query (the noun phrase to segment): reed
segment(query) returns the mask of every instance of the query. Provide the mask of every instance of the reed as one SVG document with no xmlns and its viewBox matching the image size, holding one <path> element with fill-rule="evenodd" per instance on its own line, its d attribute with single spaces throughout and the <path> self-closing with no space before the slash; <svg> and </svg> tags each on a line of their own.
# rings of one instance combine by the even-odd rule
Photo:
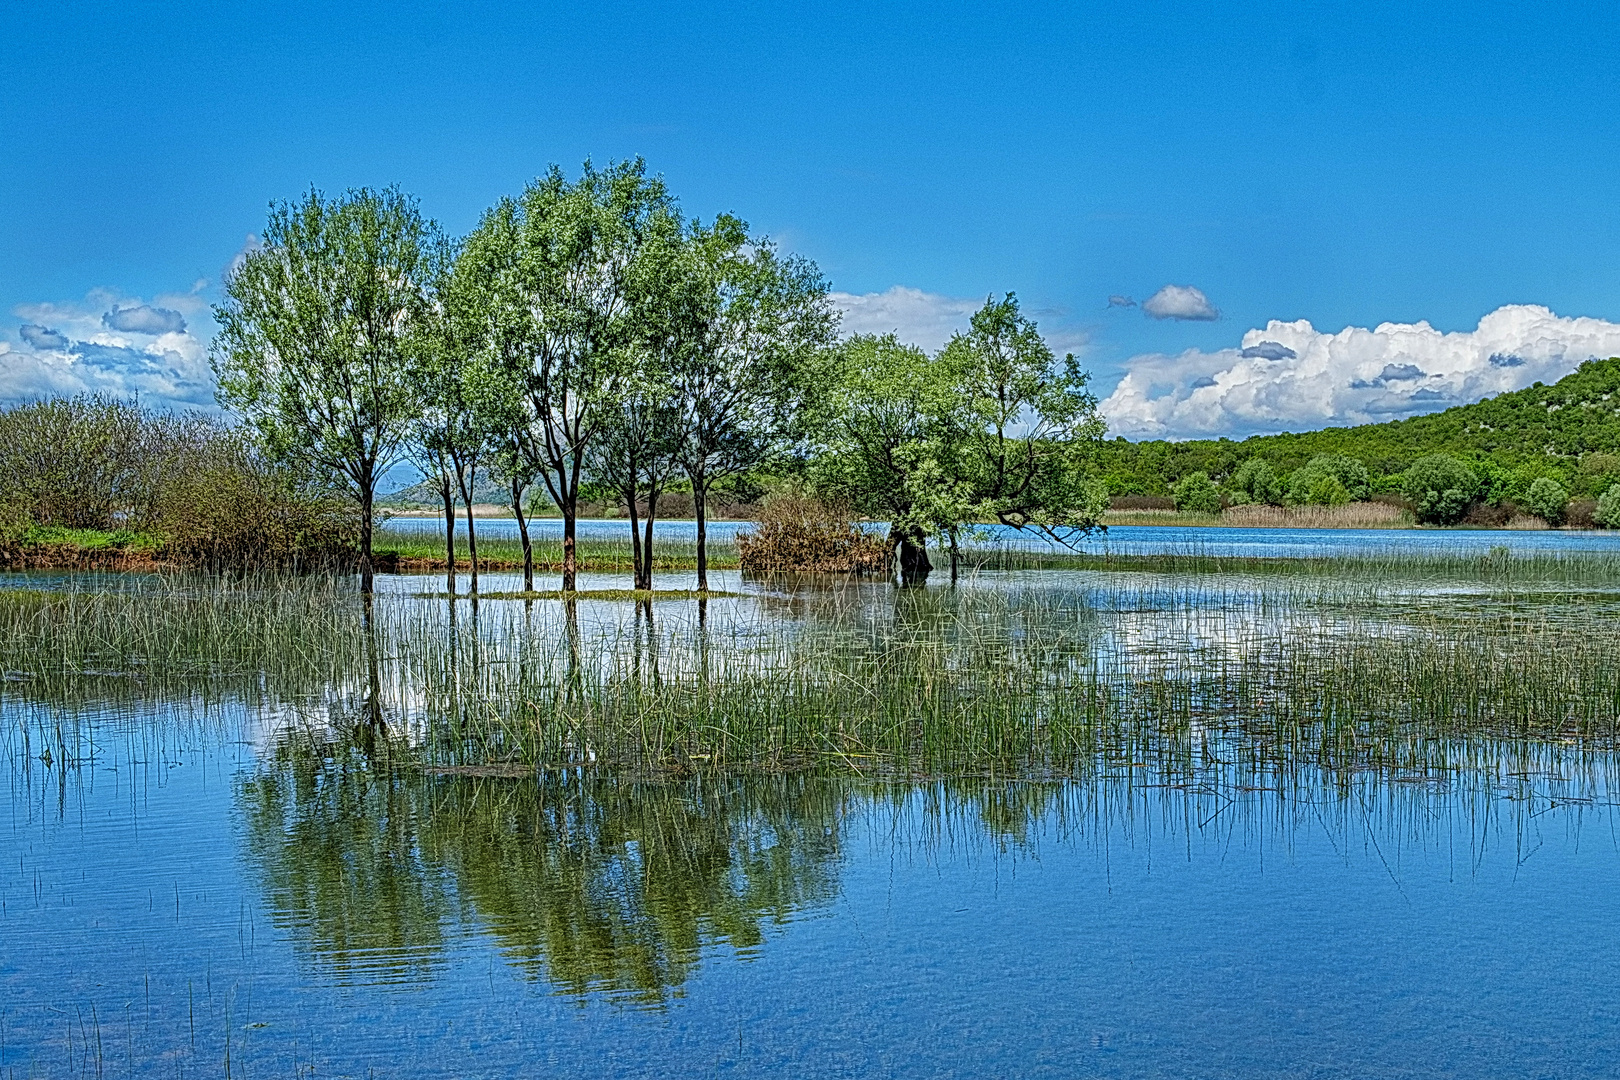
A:
<svg viewBox="0 0 1620 1080">
<path fill-rule="evenodd" d="M 98 702 L 244 699 L 262 708 L 277 726 L 324 732 L 406 765 L 461 768 L 602 765 L 637 773 L 812 771 L 890 776 L 1074 776 L 1105 760 L 1193 761 L 1200 755 L 1234 756 L 1264 770 L 1301 762 L 1342 773 L 1446 770 L 1466 765 L 1478 740 L 1511 740 L 1592 750 L 1612 748 L 1620 731 L 1620 599 L 1612 588 L 1614 560 L 1490 555 L 1486 559 L 1362 562 L 1357 575 L 1173 573 L 982 575 L 953 590 L 896 589 L 882 582 L 756 587 L 747 595 L 633 603 L 613 599 L 448 601 L 384 594 L 367 610 L 342 578 L 79 578 L 63 588 L 0 591 L 1 700 L 49 707 L 6 710 L 17 724 L 50 724 Z"/>
</svg>

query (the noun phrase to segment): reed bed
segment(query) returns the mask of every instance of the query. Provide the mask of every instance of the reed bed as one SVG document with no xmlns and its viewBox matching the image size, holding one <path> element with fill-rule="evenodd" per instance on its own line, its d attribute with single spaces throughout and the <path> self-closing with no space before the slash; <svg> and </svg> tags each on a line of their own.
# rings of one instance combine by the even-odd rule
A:
<svg viewBox="0 0 1620 1080">
<path fill-rule="evenodd" d="M 1420 775 L 1479 764 L 1471 748 L 1483 739 L 1608 751 L 1620 735 L 1620 596 L 1601 587 L 1616 571 L 1608 557 L 1490 556 L 1483 560 L 1362 560 L 1353 575 L 1068 574 L 984 575 L 957 589 L 901 590 L 880 582 L 752 587 L 747 596 L 641 604 L 598 600 L 437 600 L 382 594 L 368 612 L 345 579 L 159 577 L 77 580 L 57 589 L 0 591 L 0 702 L 45 704 L 55 719 L 98 702 L 241 697 L 281 726 L 351 741 L 411 766 L 478 770 L 593 765 L 650 774 L 805 770 L 883 776 L 1075 776 L 1114 760 L 1190 770 L 1207 757 L 1248 761 L 1260 771 L 1301 763 L 1347 775 L 1366 769 Z M 16 723 L 39 723 L 40 710 L 7 709 Z"/>
</svg>

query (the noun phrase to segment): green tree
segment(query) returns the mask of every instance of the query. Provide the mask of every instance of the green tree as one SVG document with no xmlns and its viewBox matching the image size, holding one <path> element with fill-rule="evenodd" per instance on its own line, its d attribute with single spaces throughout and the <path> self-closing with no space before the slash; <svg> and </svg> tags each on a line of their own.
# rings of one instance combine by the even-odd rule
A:
<svg viewBox="0 0 1620 1080">
<path fill-rule="evenodd" d="M 1594 514 L 1594 519 L 1599 524 L 1609 528 L 1620 528 L 1620 482 L 1616 482 L 1599 496 Z"/>
<path fill-rule="evenodd" d="M 482 348 L 498 356 L 500 368 L 521 372 L 526 426 L 518 441 L 564 518 L 562 591 L 574 591 L 577 578 L 576 536 L 580 491 L 595 440 L 604 429 L 633 369 L 634 346 L 648 293 L 638 264 L 681 230 L 680 215 L 661 180 L 648 177 L 640 159 L 597 170 L 587 161 L 578 180 L 570 182 L 555 165 L 516 200 L 505 200 L 487 212 L 466 246 L 488 270 L 481 309 Z"/>
<path fill-rule="evenodd" d="M 1211 515 L 1221 513 L 1222 503 L 1219 491 L 1205 472 L 1198 471 L 1190 474 L 1172 487 L 1176 510 L 1181 512 Z"/>
<path fill-rule="evenodd" d="M 683 270 L 690 288 L 676 305 L 678 333 L 690 334 L 690 347 L 672 350 L 681 361 L 674 369 L 682 430 L 677 457 L 692 486 L 697 529 L 697 586 L 707 590 L 706 520 L 708 495 L 713 483 L 757 467 L 784 453 L 803 432 L 801 408 L 819 386 L 819 362 L 833 342 L 836 320 L 827 299 L 828 285 L 812 261 L 779 254 L 769 242 L 749 235 L 745 222 L 723 214 L 709 227 L 693 224 Z"/>
<path fill-rule="evenodd" d="M 1529 485 L 1525 495 L 1524 504 L 1526 509 L 1553 525 L 1559 524 L 1563 519 L 1565 508 L 1569 500 L 1568 492 L 1552 478 L 1543 477 L 1535 480 Z"/>
<path fill-rule="evenodd" d="M 1404 493 L 1412 503 L 1417 521 L 1433 524 L 1454 524 L 1465 515 L 1479 491 L 1479 478 L 1469 466 L 1449 454 L 1437 453 L 1419 457 L 1405 472 Z"/>
<path fill-rule="evenodd" d="M 342 482 L 359 503 L 362 592 L 371 593 L 373 508 L 378 479 L 400 456 L 417 403 L 408 364 L 414 329 L 427 315 L 443 249 L 437 224 L 422 217 L 415 201 L 397 190 L 356 189 L 330 200 L 313 190 L 299 202 L 273 204 L 261 249 L 250 253 L 225 281 L 225 300 L 213 309 L 220 328 L 210 352 L 222 403 L 247 418 L 276 457 L 313 467 Z"/>
<path fill-rule="evenodd" d="M 1273 505 L 1281 505 L 1283 501 L 1283 486 L 1274 469 L 1265 459 L 1256 457 L 1244 462 L 1232 476 L 1227 486 L 1237 502 Z"/>
<path fill-rule="evenodd" d="M 945 536 L 955 559 L 959 530 L 973 522 L 992 521 L 1017 529 L 1033 529 L 1063 543 L 1098 526 L 1107 503 L 1105 489 L 1092 478 L 1088 463 L 1103 430 L 1086 378 L 1071 355 L 1059 363 L 1009 293 L 1003 300 L 988 299 L 966 333 L 958 334 L 935 358 L 893 337 L 853 337 L 841 351 L 823 411 L 823 434 L 814 466 L 819 485 L 866 515 L 888 519 L 892 544 L 898 547 L 902 581 L 923 581 L 932 568 L 926 545 L 929 535 Z"/>
<path fill-rule="evenodd" d="M 967 507 L 967 497 L 958 491 L 941 496 L 937 461 L 942 454 L 935 418 L 947 410 L 947 389 L 934 379 L 930 359 L 921 349 L 903 344 L 892 334 L 883 336 L 855 335 L 836 351 L 826 393 L 817 404 L 817 452 L 810 466 L 814 485 L 824 493 L 850 506 L 857 514 L 890 522 L 890 548 L 899 545 L 902 577 L 911 582 L 929 571 L 925 537 Z"/>
<path fill-rule="evenodd" d="M 1342 454 L 1320 454 L 1313 457 L 1289 477 L 1286 500 L 1296 505 L 1312 503 L 1312 490 L 1328 478 L 1335 479 L 1349 497 L 1346 501 L 1357 501 L 1366 499 L 1370 493 L 1370 481 L 1368 468 L 1360 461 Z M 1335 490 L 1330 484 L 1319 488 L 1326 498 L 1332 496 Z"/>
<path fill-rule="evenodd" d="M 953 580 L 956 560 L 956 529 L 967 520 L 992 520 L 1019 530 L 1034 529 L 1063 544 L 1098 527 L 1107 504 L 1106 492 L 1091 476 L 1089 465 L 1106 428 L 1087 385 L 1089 380 L 1071 353 L 1060 363 L 1039 334 L 1036 324 L 1021 313 L 1014 293 L 991 299 L 972 317 L 968 331 L 954 335 L 932 366 L 947 388 L 943 411 L 934 418 L 941 445 L 949 449 L 940 462 L 944 486 L 965 488 L 971 517 L 956 514 L 945 530 L 952 552 Z"/>
</svg>

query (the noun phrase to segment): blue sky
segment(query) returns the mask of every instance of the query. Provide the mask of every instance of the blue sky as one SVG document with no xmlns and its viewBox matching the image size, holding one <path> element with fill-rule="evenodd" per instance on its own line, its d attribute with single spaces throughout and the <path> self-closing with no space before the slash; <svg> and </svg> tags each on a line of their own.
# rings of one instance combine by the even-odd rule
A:
<svg viewBox="0 0 1620 1080">
<path fill-rule="evenodd" d="M 1136 390 L 1111 398 L 1121 429 L 1137 435 L 1231 433 L 1396 415 L 1562 371 L 1620 336 L 1620 199 L 1615 198 L 1620 92 L 1613 73 L 1620 18 L 1612 7 L 1401 4 L 818 5 L 520 4 L 54 5 L 11 2 L 0 15 L 7 51 L 0 105 L 0 343 L 0 397 L 41 393 L 103 378 L 156 399 L 206 399 L 201 358 L 221 270 L 264 221 L 266 204 L 305 189 L 398 183 L 455 232 L 548 165 L 643 155 L 695 215 L 732 211 L 821 266 L 851 308 L 851 324 L 938 335 L 984 294 L 1015 289 L 1057 345 L 1080 351 L 1105 396 L 1134 372 Z M 1152 318 L 1109 297 L 1146 301 L 1167 284 L 1198 290 L 1218 319 Z M 1272 320 L 1307 320 L 1282 359 L 1251 358 Z M 1425 321 L 1436 339 L 1344 338 L 1340 330 Z M 1507 305 L 1541 305 L 1557 318 L 1521 313 L 1488 333 L 1479 320 Z M 1341 396 L 1312 411 L 1325 385 Z"/>
</svg>

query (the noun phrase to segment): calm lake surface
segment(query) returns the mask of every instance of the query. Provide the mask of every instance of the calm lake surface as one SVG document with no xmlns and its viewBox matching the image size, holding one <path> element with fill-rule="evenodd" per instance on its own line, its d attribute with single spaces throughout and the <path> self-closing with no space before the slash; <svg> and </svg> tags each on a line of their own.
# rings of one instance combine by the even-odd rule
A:
<svg viewBox="0 0 1620 1080">
<path fill-rule="evenodd" d="M 1505 547 L 1515 552 L 1620 551 L 1620 531 L 1457 529 L 1373 529 L 1217 528 L 1180 526 L 1117 526 L 1078 541 L 1073 549 L 1089 553 L 1148 554 L 1195 552 L 1218 557 L 1307 557 L 1392 552 L 1412 553 L 1487 552 L 1494 547 Z M 997 525 L 982 527 L 976 542 L 981 545 L 1001 544 L 1034 550 L 1066 550 L 1040 536 Z M 628 540 L 629 526 L 627 519 L 579 520 L 576 533 L 580 538 Z M 695 544 L 695 521 L 661 520 L 654 525 L 658 540 L 676 544 Z M 399 517 L 386 520 L 386 528 L 443 535 L 442 517 Z M 478 534 L 515 539 L 518 534 L 515 518 L 489 518 L 476 520 Z M 753 526 L 749 522 L 714 521 L 707 524 L 708 537 L 726 543 Z M 561 519 L 532 519 L 529 524 L 532 537 L 561 538 Z M 465 518 L 457 522 L 457 536 L 466 537 Z"/>
<path fill-rule="evenodd" d="M 1054 780 L 889 780 L 863 775 L 658 779 L 563 768 L 503 775 L 389 769 L 362 749 L 308 751 L 286 736 L 300 702 L 230 689 L 45 700 L 0 657 L 0 764 L 7 824 L 0 831 L 0 1076 L 140 1076 L 1385 1077 L 1611 1077 L 1620 1070 L 1620 759 L 1563 741 L 1473 741 L 1457 770 L 1326 771 L 1316 760 L 1247 760 L 1239 739 L 1200 733 L 1170 765 L 1129 745 L 1105 746 L 1086 775 Z M 1044 592 L 1078 599 L 1038 609 L 1111 655 L 1196 643 L 1199 657 L 1239 648 L 1257 625 L 1283 635 L 1300 613 L 1273 600 L 1235 605 L 1242 583 L 1048 572 L 978 578 L 965 587 L 986 600 Z M 739 598 L 711 602 L 701 633 L 718 648 L 743 649 L 761 627 L 850 626 L 897 618 L 894 591 L 880 584 L 809 597 L 721 576 Z M 437 578 L 389 577 L 378 617 L 449 618 Z M 657 604 L 658 652 L 674 668 L 698 632 L 690 604 Z M 1408 633 L 1426 604 L 1472 594 L 1426 585 L 1375 615 L 1391 634 Z M 557 620 L 561 605 L 485 601 L 482 633 L 496 640 L 518 619 Z M 607 642 L 641 625 L 631 606 L 580 604 L 585 636 Z M 1358 533 L 1404 541 L 1430 536 L 1587 545 L 1572 534 Z M 1308 615 L 1314 626 L 1361 618 L 1339 600 Z M 1581 596 L 1581 619 L 1615 619 L 1613 598 Z M 408 727 L 418 703 L 403 691 L 383 704 Z M 50 589 L 74 585 L 58 575 L 8 579 Z M 624 586 L 625 579 L 601 574 L 581 587 Z M 1028 613 L 1003 636 L 1030 635 Z M 1485 597 L 1473 618 L 1499 617 Z"/>
</svg>

